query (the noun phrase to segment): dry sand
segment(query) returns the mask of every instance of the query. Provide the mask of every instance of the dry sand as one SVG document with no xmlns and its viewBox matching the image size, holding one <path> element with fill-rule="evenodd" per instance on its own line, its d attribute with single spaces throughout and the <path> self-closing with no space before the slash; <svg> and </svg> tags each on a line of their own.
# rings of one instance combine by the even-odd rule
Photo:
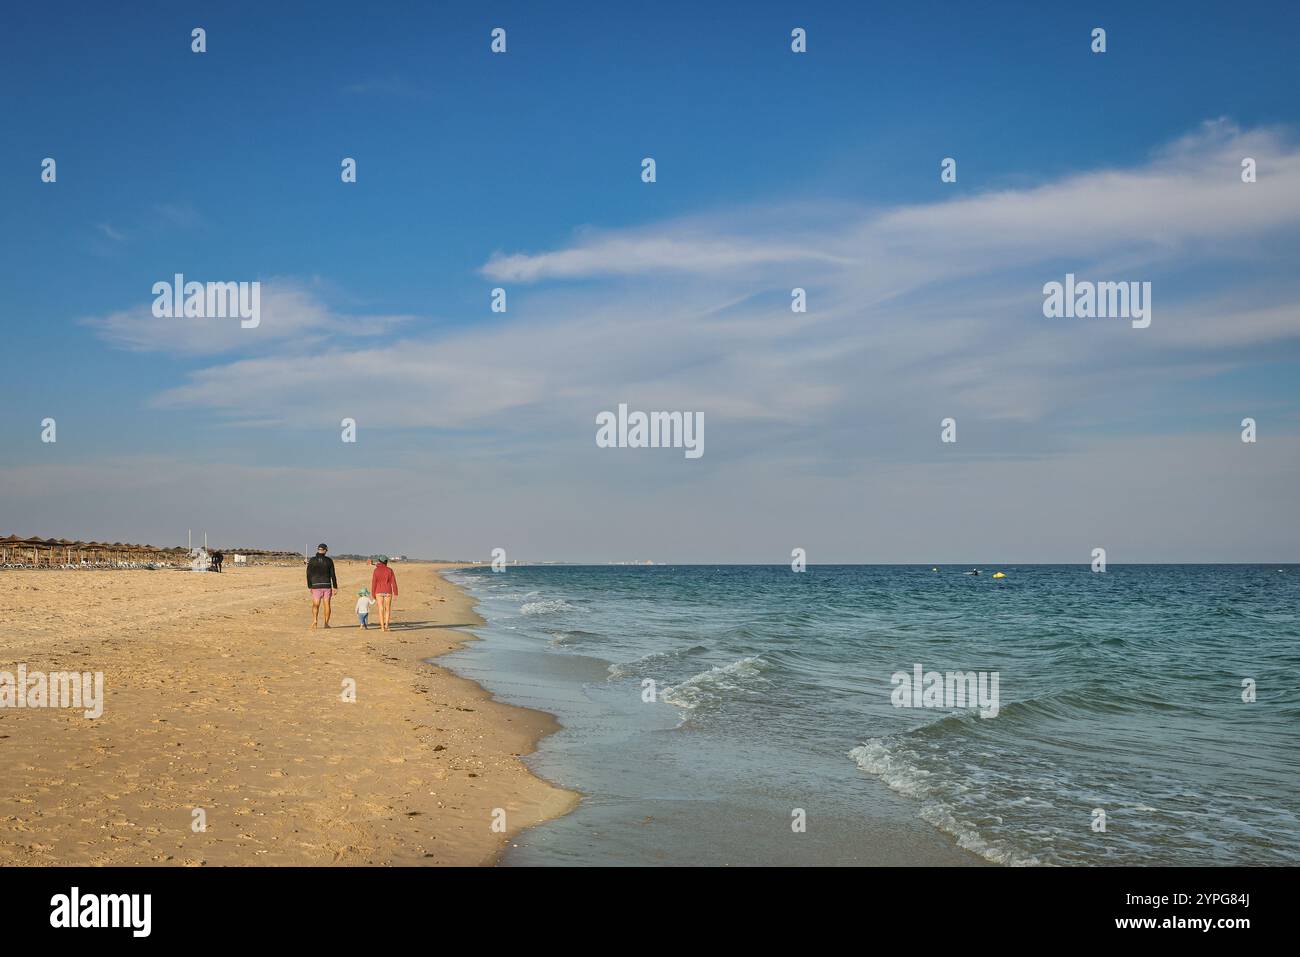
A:
<svg viewBox="0 0 1300 957">
<path fill-rule="evenodd" d="M 519 759 L 556 726 L 550 715 L 493 702 L 479 685 L 423 662 L 473 638 L 457 628 L 479 622 L 468 597 L 428 564 L 396 564 L 399 586 L 392 632 L 360 631 L 354 610 L 357 589 L 369 585 L 369 564 L 340 562 L 332 629 L 310 630 L 310 606 L 302 567 L 231 568 L 219 575 L 172 571 L 0 571 L 0 670 L 104 672 L 104 715 L 88 720 L 80 710 L 0 708 L 0 865 L 488 864 L 520 828 L 569 811 L 577 797 L 532 776 Z M 507 833 L 492 831 L 494 809 L 504 809 Z M 342 701 L 343 681 L 355 680 L 356 703 Z M 196 807 L 206 813 L 206 832 L 192 829 Z"/>
</svg>

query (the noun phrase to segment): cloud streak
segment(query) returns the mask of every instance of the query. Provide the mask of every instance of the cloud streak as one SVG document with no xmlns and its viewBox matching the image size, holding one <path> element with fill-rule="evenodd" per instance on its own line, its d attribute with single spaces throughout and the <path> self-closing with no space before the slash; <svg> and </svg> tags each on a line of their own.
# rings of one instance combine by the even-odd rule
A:
<svg viewBox="0 0 1300 957">
<path fill-rule="evenodd" d="M 538 254 L 495 255 L 481 270 L 484 275 L 493 280 L 531 283 L 547 279 L 570 279 L 658 272 L 696 274 L 701 276 L 744 275 L 766 267 L 808 263 L 846 267 L 856 262 L 853 258 L 802 245 L 775 242 L 756 242 L 744 238 L 679 235 L 657 231 L 645 235 L 631 236 L 594 234 L 579 245 L 556 251 Z"/>
<path fill-rule="evenodd" d="M 399 317 L 361 319 L 331 310 L 309 286 L 277 283 L 260 330 L 212 330 L 118 314 L 99 321 L 102 334 L 124 347 L 199 355 L 238 351 L 237 358 L 193 371 L 153 400 L 158 408 L 207 412 L 234 424 L 335 431 L 343 417 L 355 418 L 363 436 L 415 429 L 444 456 L 549 471 L 619 468 L 610 458 L 590 459 L 596 414 L 626 401 L 634 408 L 700 411 L 709 420 L 708 462 L 848 480 L 879 468 L 933 462 L 940 418 L 958 418 L 963 456 L 996 460 L 1078 458 L 1098 442 L 1099 423 L 1123 434 L 1136 417 L 1155 430 L 1203 382 L 1267 367 L 1280 351 L 1300 344 L 1300 278 L 1293 272 L 1300 216 L 1300 152 L 1283 134 L 1212 123 L 1132 169 L 1082 173 L 1032 187 L 877 211 L 820 207 L 744 210 L 619 232 L 585 233 L 578 244 L 548 253 L 489 259 L 484 273 L 535 285 L 503 315 L 421 331 Z M 1153 281 L 1154 315 L 1150 329 L 1133 330 L 1126 321 L 1044 319 L 1041 288 L 1068 270 L 1090 278 Z M 1247 411 L 1199 393 L 1184 428 L 1230 429 Z M 674 475 L 644 460 L 618 480 L 645 489 Z M 1242 154 L 1257 157 L 1261 182 L 1243 185 L 1238 174 Z M 807 288 L 809 312 L 791 313 L 790 288 Z M 1269 424 L 1273 435 L 1296 428 L 1293 411 Z"/>
<path fill-rule="evenodd" d="M 135 307 L 81 320 L 112 345 L 133 351 L 198 356 L 244 351 L 260 351 L 292 345 L 295 349 L 318 348 L 329 341 L 385 334 L 414 317 L 402 315 L 357 315 L 338 312 L 321 297 L 320 285 L 282 278 L 265 281 L 262 288 L 261 322 L 256 328 L 242 328 L 238 318 L 155 317 L 152 313 L 153 295 L 147 289 Z"/>
</svg>

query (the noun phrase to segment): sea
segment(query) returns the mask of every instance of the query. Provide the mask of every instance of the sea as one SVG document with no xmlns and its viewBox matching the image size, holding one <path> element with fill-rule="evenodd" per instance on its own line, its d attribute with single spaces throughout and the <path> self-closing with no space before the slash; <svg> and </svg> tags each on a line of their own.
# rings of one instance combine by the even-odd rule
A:
<svg viewBox="0 0 1300 957">
<path fill-rule="evenodd" d="M 1297 865 L 1300 850 L 1300 565 L 1111 565 L 1102 573 L 1083 565 L 880 566 L 606 565 L 518 565 L 494 573 L 487 565 L 445 573 L 474 597 L 485 624 L 471 629 L 482 639 L 438 660 L 509 702 L 550 712 L 564 725 L 525 760 L 540 776 L 583 795 L 575 812 L 518 834 L 501 859 L 502 865 Z"/>
</svg>

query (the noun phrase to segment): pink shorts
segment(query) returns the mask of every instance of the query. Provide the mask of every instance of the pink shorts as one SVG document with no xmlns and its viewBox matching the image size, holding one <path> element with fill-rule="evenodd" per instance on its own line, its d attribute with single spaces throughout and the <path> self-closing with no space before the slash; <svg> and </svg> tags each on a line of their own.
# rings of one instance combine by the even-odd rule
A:
<svg viewBox="0 0 1300 957">
<path fill-rule="evenodd" d="M 312 599 L 317 601 L 331 598 L 331 588 L 311 588 Z"/>
</svg>

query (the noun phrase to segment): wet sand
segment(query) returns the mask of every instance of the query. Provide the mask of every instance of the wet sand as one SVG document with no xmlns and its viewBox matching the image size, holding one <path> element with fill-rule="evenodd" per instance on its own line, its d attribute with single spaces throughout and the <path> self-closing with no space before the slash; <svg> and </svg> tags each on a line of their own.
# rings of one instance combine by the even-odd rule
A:
<svg viewBox="0 0 1300 957">
<path fill-rule="evenodd" d="M 302 567 L 230 567 L 222 575 L 171 571 L 2 571 L 0 580 L 0 672 L 104 672 L 104 715 L 90 720 L 81 710 L 0 707 L 0 865 L 233 865 L 237 864 L 474 865 L 491 863 L 517 830 L 569 811 L 578 797 L 536 778 L 519 759 L 557 725 L 549 715 L 492 701 L 480 686 L 424 661 L 474 639 L 459 627 L 480 623 L 466 594 L 442 577 L 433 563 L 395 563 L 399 586 L 392 631 L 360 630 L 354 610 L 357 589 L 369 585 L 369 564 L 337 562 L 339 590 L 330 629 L 310 630 L 310 606 Z M 343 700 L 347 680 L 355 684 L 355 702 Z"/>
</svg>

